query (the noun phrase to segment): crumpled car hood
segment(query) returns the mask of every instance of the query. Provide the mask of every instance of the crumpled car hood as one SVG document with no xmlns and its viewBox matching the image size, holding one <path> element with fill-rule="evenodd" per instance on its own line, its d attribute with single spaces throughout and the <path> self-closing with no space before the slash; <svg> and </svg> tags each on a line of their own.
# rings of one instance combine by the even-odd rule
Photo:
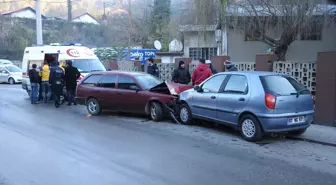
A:
<svg viewBox="0 0 336 185">
<path fill-rule="evenodd" d="M 168 95 L 168 91 L 171 95 L 177 95 L 185 91 L 193 88 L 193 86 L 169 82 L 164 82 L 150 89 L 150 91 L 155 92 L 159 92 L 157 93 L 163 92 L 167 92 Z"/>
</svg>

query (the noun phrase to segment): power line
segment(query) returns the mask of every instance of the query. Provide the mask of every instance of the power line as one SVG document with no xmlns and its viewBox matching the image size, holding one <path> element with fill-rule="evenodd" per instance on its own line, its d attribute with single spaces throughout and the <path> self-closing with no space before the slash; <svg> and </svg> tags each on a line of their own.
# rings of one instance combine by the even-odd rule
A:
<svg viewBox="0 0 336 185">
<path fill-rule="evenodd" d="M 9 1 L 0 1 L 0 3 L 4 4 L 7 3 L 21 2 L 23 1 L 30 2 L 29 0 L 11 0 Z"/>
</svg>

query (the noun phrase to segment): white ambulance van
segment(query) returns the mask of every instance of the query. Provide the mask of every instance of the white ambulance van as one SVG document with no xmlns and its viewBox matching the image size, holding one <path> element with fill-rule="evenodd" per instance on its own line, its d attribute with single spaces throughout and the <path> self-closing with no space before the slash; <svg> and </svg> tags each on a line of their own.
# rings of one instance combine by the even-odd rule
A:
<svg viewBox="0 0 336 185">
<path fill-rule="evenodd" d="M 29 47 L 25 48 L 24 54 L 22 62 L 22 88 L 30 95 L 31 88 L 30 85 L 30 81 L 28 75 L 28 71 L 32 68 L 32 64 L 36 64 L 38 69 L 43 66 L 44 61 L 50 63 L 55 60 L 58 61 L 72 60 L 73 66 L 78 68 L 81 73 L 81 78 L 90 73 L 90 72 L 105 71 L 107 70 L 105 68 L 98 58 L 93 52 L 90 48 L 82 46 L 79 44 L 60 44 L 54 43 L 54 44 L 38 46 Z"/>
</svg>

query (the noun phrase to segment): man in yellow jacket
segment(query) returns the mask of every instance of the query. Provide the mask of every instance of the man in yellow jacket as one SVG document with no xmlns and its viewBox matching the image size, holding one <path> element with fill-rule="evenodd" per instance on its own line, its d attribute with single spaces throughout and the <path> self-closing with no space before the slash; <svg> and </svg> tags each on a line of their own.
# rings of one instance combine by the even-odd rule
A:
<svg viewBox="0 0 336 185">
<path fill-rule="evenodd" d="M 49 83 L 50 69 L 47 61 L 45 61 L 43 67 L 42 66 L 42 71 L 40 73 L 41 79 L 42 97 L 44 102 L 47 103 L 49 98 L 50 98 L 51 94 L 51 89 Z"/>
<path fill-rule="evenodd" d="M 64 74 L 65 72 L 66 62 L 64 61 L 60 61 L 60 65 L 59 66 L 63 71 Z"/>
</svg>

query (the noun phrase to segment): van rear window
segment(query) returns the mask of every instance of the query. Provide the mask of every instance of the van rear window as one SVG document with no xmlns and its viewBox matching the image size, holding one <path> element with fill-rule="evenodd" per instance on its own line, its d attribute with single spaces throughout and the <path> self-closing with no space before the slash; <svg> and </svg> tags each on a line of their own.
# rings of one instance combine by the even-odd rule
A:
<svg viewBox="0 0 336 185">
<path fill-rule="evenodd" d="M 276 75 L 271 75 L 269 76 L 261 76 L 260 78 L 264 88 L 266 92 L 282 96 L 290 95 L 294 95 L 298 93 L 303 94 L 308 94 L 311 92 L 307 89 L 300 83 L 293 78 L 288 76 Z"/>
</svg>

